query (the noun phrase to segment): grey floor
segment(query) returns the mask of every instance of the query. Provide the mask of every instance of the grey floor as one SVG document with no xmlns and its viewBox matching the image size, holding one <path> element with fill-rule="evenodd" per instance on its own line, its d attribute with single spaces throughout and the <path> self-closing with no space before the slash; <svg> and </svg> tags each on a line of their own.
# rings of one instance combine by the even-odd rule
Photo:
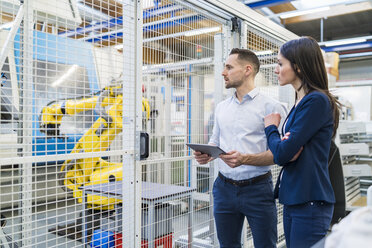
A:
<svg viewBox="0 0 372 248">
<path fill-rule="evenodd" d="M 32 240 L 29 242 L 33 245 L 27 247 L 47 248 L 56 247 L 61 248 L 84 247 L 82 243 L 76 240 L 57 235 L 50 232 L 49 229 L 54 228 L 58 225 L 62 224 L 75 223 L 76 219 L 78 218 L 81 211 L 81 206 L 75 205 L 72 200 L 63 207 L 57 208 L 53 206 L 46 205 L 38 208 L 32 215 Z M 4 232 L 13 238 L 13 240 L 20 240 L 21 236 L 21 223 L 22 219 L 16 214 L 18 213 L 3 212 L 7 217 L 7 225 L 3 228 Z M 173 234 L 173 243 L 182 236 L 187 235 L 188 231 L 187 227 L 188 221 L 188 215 L 185 213 L 179 213 L 171 219 L 171 222 Z M 194 232 L 204 228 L 204 229 L 208 227 L 210 223 L 209 211 L 207 207 L 201 207 L 196 210 L 194 210 L 193 227 Z"/>
</svg>

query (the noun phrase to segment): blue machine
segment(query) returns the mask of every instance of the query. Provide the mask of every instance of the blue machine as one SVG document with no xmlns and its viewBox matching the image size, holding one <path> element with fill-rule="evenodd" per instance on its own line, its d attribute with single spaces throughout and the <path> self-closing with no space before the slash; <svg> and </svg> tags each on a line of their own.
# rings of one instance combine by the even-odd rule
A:
<svg viewBox="0 0 372 248">
<path fill-rule="evenodd" d="M 33 155 L 48 155 L 69 153 L 73 148 L 82 135 L 84 127 L 79 127 L 80 131 L 75 131 L 71 133 L 66 133 L 61 137 L 49 137 L 40 131 L 39 124 L 39 116 L 42 108 L 57 99 L 61 99 L 76 98 L 80 95 L 89 96 L 99 91 L 98 81 L 94 61 L 93 48 L 92 44 L 73 39 L 61 37 L 51 34 L 34 31 L 33 52 L 33 66 L 34 70 L 33 97 Z M 14 45 L 15 61 L 18 81 L 20 78 L 21 65 L 20 42 L 20 35 L 16 34 Z M 52 84 L 56 83 L 55 78 L 62 77 L 66 73 L 74 74 L 75 80 L 71 80 L 76 84 L 66 85 L 63 82 L 63 87 L 56 87 Z M 80 122 L 88 126 L 96 120 L 97 116 L 92 112 L 87 115 L 87 118 Z M 82 85 L 75 85 L 80 82 Z"/>
</svg>

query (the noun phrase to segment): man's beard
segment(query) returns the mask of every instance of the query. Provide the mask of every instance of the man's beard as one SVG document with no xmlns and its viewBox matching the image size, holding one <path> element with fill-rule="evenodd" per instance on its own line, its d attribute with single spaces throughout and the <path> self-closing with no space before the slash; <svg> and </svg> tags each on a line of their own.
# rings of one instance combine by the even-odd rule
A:
<svg viewBox="0 0 372 248">
<path fill-rule="evenodd" d="M 237 81 L 233 82 L 225 84 L 225 88 L 228 89 L 232 88 L 236 88 L 242 85 L 244 83 L 241 81 Z"/>
</svg>

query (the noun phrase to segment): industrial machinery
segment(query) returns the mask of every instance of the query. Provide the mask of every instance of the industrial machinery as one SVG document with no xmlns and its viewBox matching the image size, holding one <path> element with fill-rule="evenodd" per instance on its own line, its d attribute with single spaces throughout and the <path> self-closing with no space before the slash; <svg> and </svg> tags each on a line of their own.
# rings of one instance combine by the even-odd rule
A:
<svg viewBox="0 0 372 248">
<path fill-rule="evenodd" d="M 83 135 L 75 145 L 71 153 L 81 153 L 102 152 L 108 150 L 115 137 L 122 132 L 123 124 L 122 106 L 123 104 L 123 86 L 120 82 L 119 84 L 107 86 L 96 94 L 89 97 L 83 97 L 79 99 L 68 99 L 61 102 L 51 102 L 42 109 L 40 117 L 40 131 L 45 133 L 48 136 L 58 136 L 61 123 L 64 116 L 73 116 L 82 112 L 94 110 L 97 115 L 96 119 L 89 129 Z M 73 193 L 73 197 L 78 199 L 82 203 L 82 191 L 78 188 L 84 185 L 100 184 L 111 181 L 118 181 L 122 180 L 122 163 L 111 162 L 100 157 L 89 157 L 87 158 L 74 159 L 64 161 L 59 174 L 59 182 L 63 189 Z M 111 209 L 118 200 L 97 196 L 88 195 L 88 203 L 92 208 Z M 142 109 L 144 121 L 148 121 L 150 117 L 151 113 L 149 102 L 146 98 L 142 98 Z M 148 151 L 141 152 L 142 157 L 148 156 Z"/>
</svg>

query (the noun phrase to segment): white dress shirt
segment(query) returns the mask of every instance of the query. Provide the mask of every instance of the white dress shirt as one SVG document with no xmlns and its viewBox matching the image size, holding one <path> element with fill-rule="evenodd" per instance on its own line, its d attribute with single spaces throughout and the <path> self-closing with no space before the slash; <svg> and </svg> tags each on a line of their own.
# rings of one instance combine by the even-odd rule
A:
<svg viewBox="0 0 372 248">
<path fill-rule="evenodd" d="M 235 150 L 245 154 L 254 154 L 263 152 L 268 149 L 266 136 L 264 130 L 264 117 L 269 114 L 276 112 L 281 115 L 281 123 L 285 119 L 287 112 L 286 108 L 279 102 L 271 98 L 260 93 L 256 87 L 244 96 L 240 103 L 235 94 L 231 97 L 219 103 L 215 110 L 213 133 L 208 143 L 217 145 L 226 152 Z M 235 168 L 231 168 L 219 158 L 216 161 L 220 172 L 227 177 L 236 180 L 244 180 L 264 174 L 270 170 L 271 166 L 260 166 L 242 165 Z"/>
</svg>

